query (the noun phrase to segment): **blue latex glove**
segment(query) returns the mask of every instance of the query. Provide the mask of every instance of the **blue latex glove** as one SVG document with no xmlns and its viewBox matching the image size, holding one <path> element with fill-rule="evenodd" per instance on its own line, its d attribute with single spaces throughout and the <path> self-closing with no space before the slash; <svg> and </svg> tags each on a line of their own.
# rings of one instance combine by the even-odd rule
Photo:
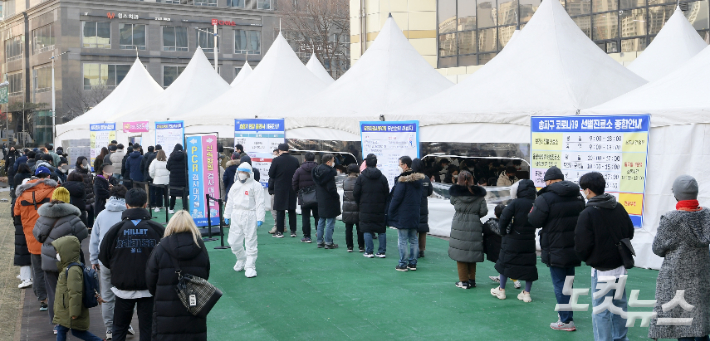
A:
<svg viewBox="0 0 710 341">
<path fill-rule="evenodd" d="M 225 224 L 229 225 L 230 223 L 230 219 L 225 219 L 224 222 L 225 220 Z"/>
<path fill-rule="evenodd" d="M 261 221 L 257 221 L 257 227 L 259 227 L 263 225 L 263 222 Z"/>
</svg>

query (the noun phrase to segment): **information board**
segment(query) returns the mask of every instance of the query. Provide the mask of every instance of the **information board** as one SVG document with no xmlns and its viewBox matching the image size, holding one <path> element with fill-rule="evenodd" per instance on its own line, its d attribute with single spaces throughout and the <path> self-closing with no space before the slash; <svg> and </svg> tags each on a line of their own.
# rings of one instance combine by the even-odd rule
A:
<svg viewBox="0 0 710 341">
<path fill-rule="evenodd" d="M 186 151 L 188 159 L 189 199 L 190 204 L 189 211 L 194 221 L 197 226 L 207 226 L 208 211 L 212 226 L 219 225 L 219 208 L 217 202 L 210 200 L 207 204 L 206 193 L 215 198 L 220 198 L 219 165 L 217 147 L 217 135 L 197 135 L 195 136 L 188 136 L 187 141 Z"/>
<path fill-rule="evenodd" d="M 148 132 L 149 130 L 148 126 L 149 122 L 150 121 L 135 121 L 133 122 L 123 122 L 123 133 L 129 133 Z"/>
<path fill-rule="evenodd" d="M 604 175 L 606 182 L 606 192 L 615 196 L 630 215 L 635 227 L 640 228 L 642 224 L 650 121 L 650 115 L 629 115 L 625 116 L 584 116 L 562 117 L 531 117 L 531 176 L 537 187 L 544 187 L 544 174 L 549 167 L 556 166 L 562 170 L 566 180 L 578 183 L 580 177 L 589 172 L 598 172 Z"/>
<path fill-rule="evenodd" d="M 278 148 L 278 145 L 285 142 L 285 128 L 284 119 L 235 119 L 234 145 L 241 144 L 244 148 L 244 152 L 248 154 L 252 161 L 252 167 L 258 169 L 260 173 L 260 182 L 263 187 L 268 187 L 268 173 L 273 157 L 273 150 Z"/>
<path fill-rule="evenodd" d="M 378 167 L 387 178 L 391 189 L 394 185 L 394 178 L 402 172 L 399 166 L 399 158 L 402 156 L 408 156 L 413 159 L 419 157 L 419 121 L 361 121 L 360 126 L 363 160 L 370 153 L 377 155 L 378 161 Z"/>
<path fill-rule="evenodd" d="M 168 153 L 172 151 L 176 144 L 180 144 L 184 146 L 184 121 L 163 121 L 161 122 L 155 122 L 155 145 L 160 144 Z"/>
<path fill-rule="evenodd" d="M 116 139 L 116 123 L 99 123 L 95 124 L 90 124 L 90 164 L 93 169 L 94 162 L 97 156 L 101 153 L 101 149 L 108 146 L 111 141 Z"/>
</svg>

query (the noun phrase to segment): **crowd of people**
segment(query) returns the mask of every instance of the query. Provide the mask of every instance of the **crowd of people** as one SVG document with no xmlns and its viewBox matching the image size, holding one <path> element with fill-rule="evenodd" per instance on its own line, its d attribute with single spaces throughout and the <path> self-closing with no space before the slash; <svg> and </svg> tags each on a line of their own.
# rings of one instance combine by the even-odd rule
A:
<svg viewBox="0 0 710 341">
<path fill-rule="evenodd" d="M 401 172 L 392 185 L 377 167 L 377 155 L 367 154 L 362 165 L 337 163 L 335 154 L 323 154 L 317 164 L 315 153 L 305 153 L 303 163 L 290 153 L 288 144 L 280 144 L 267 174 L 271 208 L 259 180 L 261 176 L 240 144 L 229 157 L 221 156 L 225 222 L 230 226 L 228 241 L 237 260 L 232 270 L 255 278 L 258 249 L 257 228 L 264 226 L 267 210 L 274 216 L 273 238 L 284 238 L 286 218 L 292 239 L 297 237 L 296 207 L 301 206 L 302 243 L 312 243 L 312 225 L 316 230 L 316 248 L 339 249 L 334 237 L 336 217 L 343 219 L 347 252 L 355 252 L 355 243 L 365 258 L 387 258 L 387 226 L 397 230 L 398 259 L 394 270 L 402 272 L 417 271 L 426 248 L 426 236 L 429 231 L 428 199 L 433 193 L 432 182 L 450 182 L 449 197 L 454 210 L 447 254 L 456 264 L 458 279 L 453 285 L 464 290 L 476 288 L 477 263 L 493 261 L 498 275 L 488 277 L 499 284 L 489 294 L 500 300 L 507 299 L 508 279 L 520 290 L 516 298 L 523 303 L 533 303 L 532 286 L 538 279 L 536 235 L 540 238 L 541 260 L 549 269 L 558 306 L 570 304 L 570 294 L 565 288 L 583 261 L 591 267 L 592 307 L 602 307 L 610 300 L 615 307 L 627 312 L 626 291 L 602 290 L 601 283 L 625 283 L 628 264 L 622 249 L 634 235 L 634 226 L 623 205 L 609 192 L 604 175 L 593 171 L 582 176 L 577 183 L 565 180 L 563 172 L 552 166 L 544 174 L 545 187 L 538 190 L 530 179 L 519 179 L 519 162 L 508 165 L 489 161 L 454 165 L 447 159 L 432 163 L 402 155 L 397 162 Z M 186 209 L 174 213 L 176 198 L 182 196 L 187 183 L 187 159 L 181 145 L 176 145 L 168 157 L 160 145 L 150 146 L 144 155 L 139 144 L 129 146 L 125 154 L 121 144 L 112 143 L 95 159 L 93 173 L 86 157 L 77 157 L 74 170 L 69 173 L 65 154 L 52 152 L 51 144 L 37 150 L 14 148 L 5 154 L 8 173 L 12 174 L 13 216 L 16 231 L 14 264 L 20 267 L 20 288 L 32 287 L 41 309 L 47 311 L 58 340 L 64 340 L 68 332 L 83 340 L 101 340 L 89 332 L 88 309 L 82 304 L 82 273 L 73 263 L 89 264 L 99 274 L 101 309 L 107 339 L 123 340 L 134 331 L 130 321 L 136 310 L 141 340 L 206 340 L 206 319 L 189 314 L 176 295 L 177 269 L 209 280 L 210 260 L 198 229 Z M 656 318 L 651 320 L 648 337 L 706 341 L 710 332 L 710 213 L 698 204 L 698 182 L 687 174 L 677 178 L 672 187 L 677 209 L 662 216 L 652 252 L 665 258 L 656 285 Z M 627 340 L 626 320 L 608 308 L 592 314 L 594 340 Z M 495 218 L 484 220 L 488 213 L 485 185 L 491 181 L 510 188 L 512 201 L 495 207 Z M 576 331 L 573 311 L 560 310 L 552 330 Z M 684 300 L 695 309 L 666 309 L 663 304 L 674 299 L 678 290 L 685 290 Z M 152 220 L 148 207 L 173 213 L 166 227 Z M 693 318 L 690 324 L 670 326 L 659 322 L 658 318 Z M 85 260 L 79 243 L 89 237 L 89 262 Z M 340 196 L 336 179 L 341 173 L 345 175 Z M 169 187 L 169 203 L 162 200 Z M 146 192 L 145 182 L 165 186 L 149 186 Z"/>
</svg>

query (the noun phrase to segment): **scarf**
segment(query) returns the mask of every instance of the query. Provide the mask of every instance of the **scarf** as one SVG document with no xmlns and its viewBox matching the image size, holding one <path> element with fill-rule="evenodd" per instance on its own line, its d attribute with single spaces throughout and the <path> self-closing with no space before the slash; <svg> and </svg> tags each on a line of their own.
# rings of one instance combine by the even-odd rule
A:
<svg viewBox="0 0 710 341">
<path fill-rule="evenodd" d="M 699 204 L 698 200 L 680 200 L 682 201 L 678 201 L 676 205 L 676 209 L 679 211 L 696 212 L 702 210 L 702 209 L 699 205 Z"/>
</svg>

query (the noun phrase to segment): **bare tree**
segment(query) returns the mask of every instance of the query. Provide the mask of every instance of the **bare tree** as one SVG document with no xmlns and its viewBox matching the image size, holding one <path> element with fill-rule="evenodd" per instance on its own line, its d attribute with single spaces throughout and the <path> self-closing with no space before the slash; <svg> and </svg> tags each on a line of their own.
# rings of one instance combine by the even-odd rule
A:
<svg viewBox="0 0 710 341">
<path fill-rule="evenodd" d="M 291 43 L 297 43 L 297 52 L 306 52 L 308 56 L 313 51 L 319 60 L 326 68 L 334 79 L 338 78 L 350 67 L 349 41 L 350 37 L 349 26 L 349 0 L 287 0 L 279 3 L 279 12 L 283 19 L 282 25 L 285 36 L 292 39 Z M 302 57 L 309 58 L 302 53 Z"/>
<path fill-rule="evenodd" d="M 67 121 L 77 117 L 90 110 L 103 100 L 111 93 L 112 89 L 104 85 L 92 85 L 91 90 L 85 90 L 82 85 L 73 84 L 68 86 L 63 89 L 64 105 L 61 111 L 57 116 Z"/>
</svg>

